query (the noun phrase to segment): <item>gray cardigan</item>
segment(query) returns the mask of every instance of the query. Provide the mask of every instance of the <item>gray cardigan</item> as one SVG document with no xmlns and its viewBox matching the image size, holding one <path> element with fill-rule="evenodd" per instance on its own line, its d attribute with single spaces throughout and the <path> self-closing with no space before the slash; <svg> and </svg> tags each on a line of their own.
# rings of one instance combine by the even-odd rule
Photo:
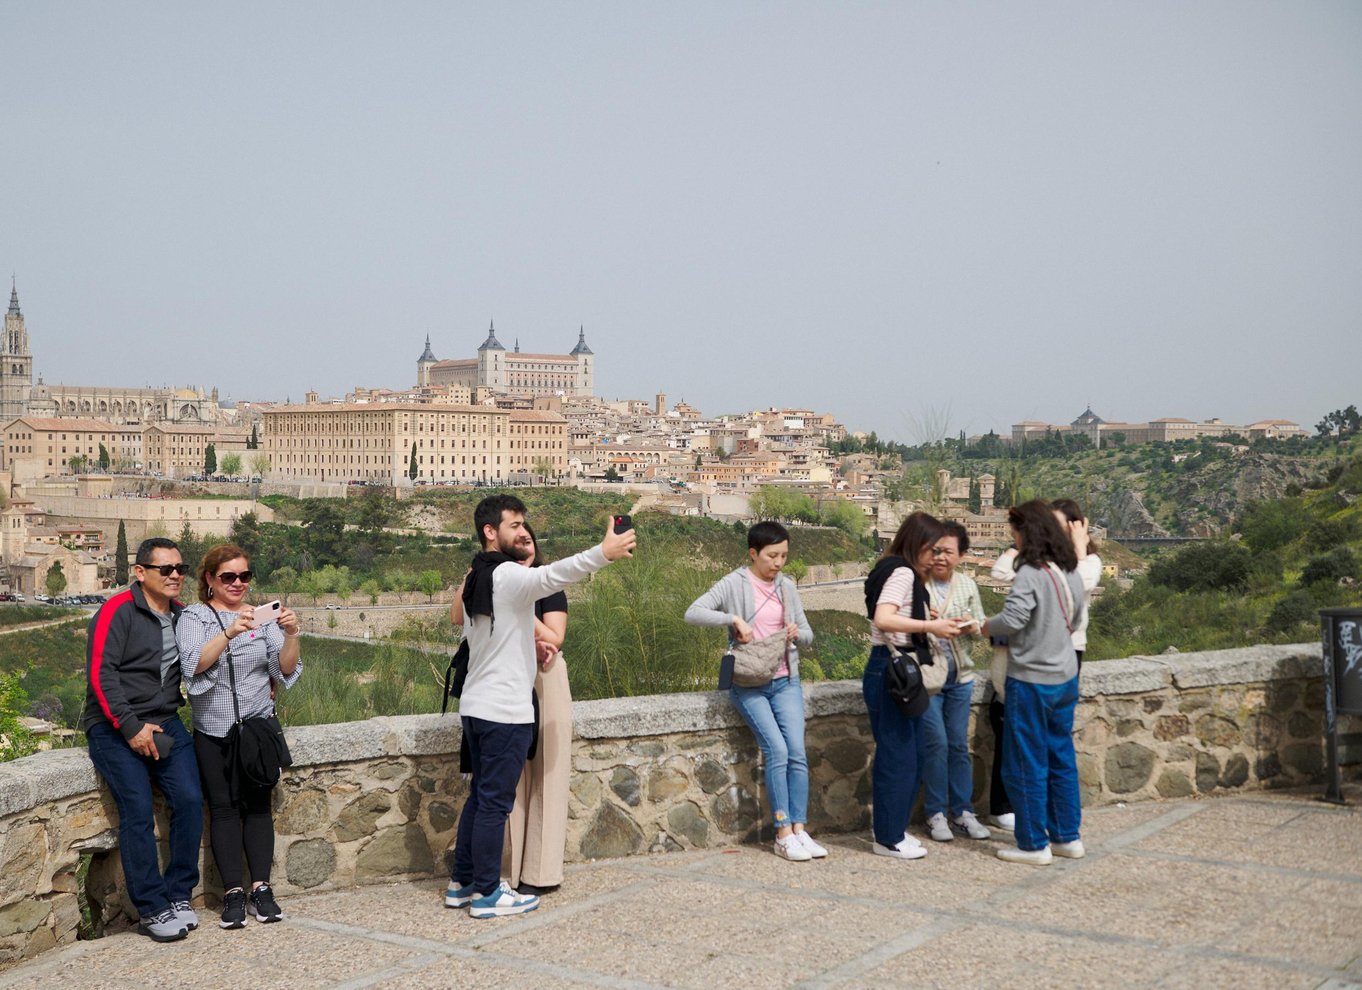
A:
<svg viewBox="0 0 1362 990">
<path fill-rule="evenodd" d="M 750 623 L 755 613 L 755 603 L 746 567 L 740 567 L 719 580 L 687 609 L 684 618 L 685 623 L 701 626 L 729 627 L 729 644 L 733 646 L 732 616 L 737 615 Z M 813 633 L 802 606 L 795 582 L 785 574 L 779 574 L 775 583 L 776 594 L 784 606 L 788 617 L 798 628 L 796 643 L 807 644 L 813 641 Z M 792 645 L 787 657 L 791 678 L 798 678 L 798 649 Z"/>
<path fill-rule="evenodd" d="M 1065 683 L 1078 675 L 1077 658 L 1055 583 L 1060 580 L 1067 580 L 1074 602 L 1074 614 L 1069 616 L 1069 626 L 1078 629 L 1086 614 L 1083 584 L 1077 572 L 1062 572 L 1052 582 L 1050 570 L 1024 564 L 1018 571 L 1002 611 L 988 620 L 990 635 L 1009 637 L 1008 677 L 1035 684 L 1056 685 Z"/>
</svg>

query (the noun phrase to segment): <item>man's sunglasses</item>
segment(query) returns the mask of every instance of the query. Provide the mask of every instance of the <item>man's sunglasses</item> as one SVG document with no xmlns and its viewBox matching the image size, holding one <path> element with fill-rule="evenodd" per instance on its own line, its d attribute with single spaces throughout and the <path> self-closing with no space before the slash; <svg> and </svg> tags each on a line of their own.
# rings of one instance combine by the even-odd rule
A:
<svg viewBox="0 0 1362 990">
<path fill-rule="evenodd" d="M 253 571 L 246 570 L 239 573 L 233 572 L 223 572 L 216 575 L 217 579 L 225 585 L 231 585 L 239 581 L 243 584 L 249 584 L 253 577 Z"/>
<path fill-rule="evenodd" d="M 155 565 L 147 563 L 139 563 L 136 565 L 148 571 L 156 571 L 163 577 L 169 577 L 173 572 L 183 576 L 189 573 L 191 569 L 189 565 L 183 563 Z"/>
</svg>

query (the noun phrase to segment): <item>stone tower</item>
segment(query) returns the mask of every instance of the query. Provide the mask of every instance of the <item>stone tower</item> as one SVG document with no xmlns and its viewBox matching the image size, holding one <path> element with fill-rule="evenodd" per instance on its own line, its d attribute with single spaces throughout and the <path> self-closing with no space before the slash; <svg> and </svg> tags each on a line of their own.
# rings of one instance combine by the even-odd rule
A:
<svg viewBox="0 0 1362 990">
<path fill-rule="evenodd" d="M 432 351 L 428 333 L 425 342 L 425 348 L 422 354 L 418 359 L 417 373 L 417 387 L 427 387 L 430 383 L 430 369 L 437 361 Z"/>
<path fill-rule="evenodd" d="M 0 340 L 0 425 L 26 414 L 33 385 L 33 364 L 28 338 L 17 295 L 17 285 L 12 284 L 11 300 L 5 317 L 3 340 Z"/>
<path fill-rule="evenodd" d="M 494 324 L 489 322 L 489 333 L 487 338 L 478 349 L 478 385 L 488 387 L 497 391 L 504 391 L 507 387 L 508 377 L 504 356 L 506 351 L 496 338 Z"/>
<path fill-rule="evenodd" d="M 584 327 L 579 327 L 579 340 L 570 355 L 576 358 L 578 367 L 575 394 L 581 396 L 590 396 L 594 394 L 594 387 L 593 368 L 594 354 L 585 341 Z"/>
</svg>

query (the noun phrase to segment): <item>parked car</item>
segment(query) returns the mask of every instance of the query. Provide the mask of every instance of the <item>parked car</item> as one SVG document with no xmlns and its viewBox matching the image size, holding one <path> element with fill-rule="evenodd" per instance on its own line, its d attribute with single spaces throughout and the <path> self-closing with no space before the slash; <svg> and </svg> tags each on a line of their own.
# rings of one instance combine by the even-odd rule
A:
<svg viewBox="0 0 1362 990">
<path fill-rule="evenodd" d="M 0 592 L 0 602 L 14 602 L 18 600 L 13 592 Z"/>
<path fill-rule="evenodd" d="M 340 604 L 330 603 L 325 606 L 325 610 L 339 610 L 343 607 Z"/>
</svg>

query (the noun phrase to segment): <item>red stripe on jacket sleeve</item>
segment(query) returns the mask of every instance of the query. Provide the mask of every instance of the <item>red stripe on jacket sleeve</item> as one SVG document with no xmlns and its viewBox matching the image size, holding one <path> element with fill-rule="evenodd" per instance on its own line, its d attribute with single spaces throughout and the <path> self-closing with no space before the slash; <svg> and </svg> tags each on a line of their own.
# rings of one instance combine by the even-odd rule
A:
<svg viewBox="0 0 1362 990">
<path fill-rule="evenodd" d="M 105 716 L 115 728 L 119 728 L 119 722 L 112 711 L 101 685 L 100 676 L 108 630 L 115 614 L 124 606 L 133 602 L 132 593 L 130 589 L 110 599 L 101 609 L 97 617 L 91 645 L 90 683 L 95 697 Z"/>
</svg>

